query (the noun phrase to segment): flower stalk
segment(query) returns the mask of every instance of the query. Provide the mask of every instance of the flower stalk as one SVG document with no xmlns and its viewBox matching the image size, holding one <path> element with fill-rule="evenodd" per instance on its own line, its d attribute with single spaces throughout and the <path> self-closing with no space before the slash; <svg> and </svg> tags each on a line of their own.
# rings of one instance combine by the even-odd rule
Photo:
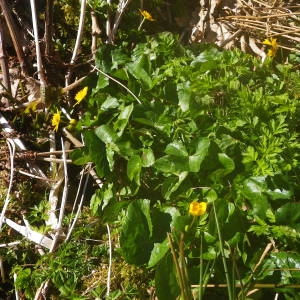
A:
<svg viewBox="0 0 300 300">
<path fill-rule="evenodd" d="M 143 18 L 138 28 L 138 31 L 140 31 L 142 27 L 143 23 L 144 25 L 145 20 L 151 21 L 155 21 L 155 20 L 152 16 L 148 11 L 139 9 L 139 11 Z"/>
<path fill-rule="evenodd" d="M 212 202 L 214 215 L 215 218 L 217 231 L 220 244 L 220 248 L 221 256 L 223 264 L 226 280 L 227 284 L 228 294 L 228 299 L 230 300 L 234 300 L 233 297 L 232 287 L 230 278 L 229 277 L 229 273 L 228 268 L 226 262 L 224 250 L 223 246 L 223 242 L 219 224 L 216 212 L 216 210 L 214 202 Z"/>
</svg>

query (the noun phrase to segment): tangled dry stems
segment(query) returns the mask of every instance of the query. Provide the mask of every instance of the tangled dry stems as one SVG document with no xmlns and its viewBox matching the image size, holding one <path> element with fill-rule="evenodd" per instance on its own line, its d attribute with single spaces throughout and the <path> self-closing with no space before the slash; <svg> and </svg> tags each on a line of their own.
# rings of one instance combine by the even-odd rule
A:
<svg viewBox="0 0 300 300">
<path fill-rule="evenodd" d="M 281 48 L 296 52 L 300 52 L 299 48 L 296 48 L 300 41 L 300 26 L 299 28 L 300 20 L 300 4 L 286 4 L 285 1 L 264 1 L 252 0 L 246 1 L 242 0 L 238 0 L 236 9 L 227 9 L 226 11 L 227 15 L 219 18 L 218 21 L 225 23 L 231 30 L 233 32 L 240 30 L 245 34 L 256 39 L 260 40 L 266 37 L 271 37 L 278 38 L 279 44 Z"/>
</svg>

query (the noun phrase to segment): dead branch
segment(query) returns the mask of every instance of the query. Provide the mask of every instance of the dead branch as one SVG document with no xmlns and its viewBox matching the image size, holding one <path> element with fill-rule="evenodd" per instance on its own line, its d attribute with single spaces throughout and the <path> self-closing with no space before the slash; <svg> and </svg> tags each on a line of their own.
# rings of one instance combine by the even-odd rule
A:
<svg viewBox="0 0 300 300">
<path fill-rule="evenodd" d="M 0 0 L 0 5 L 9 30 L 12 41 L 19 61 L 22 72 L 24 75 L 28 75 L 28 71 L 27 66 L 28 66 L 21 42 L 22 40 L 20 36 L 19 32 L 17 29 L 14 21 L 11 14 L 11 11 L 8 5 L 8 2 L 4 0 Z"/>
</svg>

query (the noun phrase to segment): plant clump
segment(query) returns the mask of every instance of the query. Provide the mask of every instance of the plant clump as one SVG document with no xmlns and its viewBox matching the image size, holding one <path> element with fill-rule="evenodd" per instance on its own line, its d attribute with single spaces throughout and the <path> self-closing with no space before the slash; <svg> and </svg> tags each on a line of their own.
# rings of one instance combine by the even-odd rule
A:
<svg viewBox="0 0 300 300">
<path fill-rule="evenodd" d="M 18 1 L 0 4 L 12 43 L 10 48 L 1 47 L 1 39 L 5 37 L 0 28 L 1 93 L 3 106 L 0 110 L 1 127 L 0 200 L 1 207 L 0 230 L 0 291 L 5 297 L 61 299 L 226 299 L 297 299 L 299 286 L 299 165 L 299 109 L 300 81 L 298 52 L 289 50 L 283 43 L 287 38 L 270 13 L 275 2 L 238 2 L 240 15 L 224 15 L 217 20 L 224 23 L 234 20 L 233 27 L 244 24 L 230 41 L 245 37 L 244 27 L 256 24 L 261 29 L 262 17 L 270 17 L 270 32 L 259 31 L 258 41 L 250 34 L 248 41 L 260 46 L 256 57 L 237 49 L 226 50 L 211 43 L 187 43 L 193 14 L 184 1 L 150 1 L 140 7 L 143 1 L 49 1 L 21 10 Z M 20 23 L 26 25 L 29 10 L 32 14 L 33 29 L 23 36 L 32 43 L 22 44 L 15 26 Z M 232 8 L 215 5 L 214 15 L 204 20 L 214 21 L 218 13 L 233 12 Z M 18 61 L 18 75 L 10 76 L 17 69 L 12 61 Z M 6 55 L 16 55 L 13 60 L 5 61 Z M 64 11 L 67 22 L 61 23 Z M 281 10 L 276 8 L 278 21 Z M 207 7 L 201 13 L 211 13 Z M 289 11 L 287 21 L 292 21 Z M 294 38 L 293 47 L 298 48 Z"/>
</svg>

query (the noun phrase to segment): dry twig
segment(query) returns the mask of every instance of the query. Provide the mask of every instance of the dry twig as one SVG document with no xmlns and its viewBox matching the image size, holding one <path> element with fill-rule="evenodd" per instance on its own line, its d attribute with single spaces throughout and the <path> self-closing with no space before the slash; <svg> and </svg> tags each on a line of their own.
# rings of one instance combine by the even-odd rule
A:
<svg viewBox="0 0 300 300">
<path fill-rule="evenodd" d="M 75 45 L 71 59 L 70 63 L 70 67 L 74 64 L 77 58 L 79 51 L 83 33 L 84 26 L 84 22 L 86 9 L 86 0 L 81 0 L 80 16 L 79 23 L 76 40 Z M 69 86 L 70 84 L 72 74 L 71 71 L 71 67 L 68 72 L 66 78 L 66 86 Z"/>
<path fill-rule="evenodd" d="M 22 72 L 26 75 L 28 74 L 27 66 L 26 57 L 24 53 L 23 48 L 21 43 L 22 39 L 21 40 L 20 35 L 17 29 L 14 21 L 11 14 L 11 10 L 8 5 L 8 1 L 4 0 L 0 0 L 0 5 L 8 27 L 13 44 L 19 61 Z"/>
</svg>

